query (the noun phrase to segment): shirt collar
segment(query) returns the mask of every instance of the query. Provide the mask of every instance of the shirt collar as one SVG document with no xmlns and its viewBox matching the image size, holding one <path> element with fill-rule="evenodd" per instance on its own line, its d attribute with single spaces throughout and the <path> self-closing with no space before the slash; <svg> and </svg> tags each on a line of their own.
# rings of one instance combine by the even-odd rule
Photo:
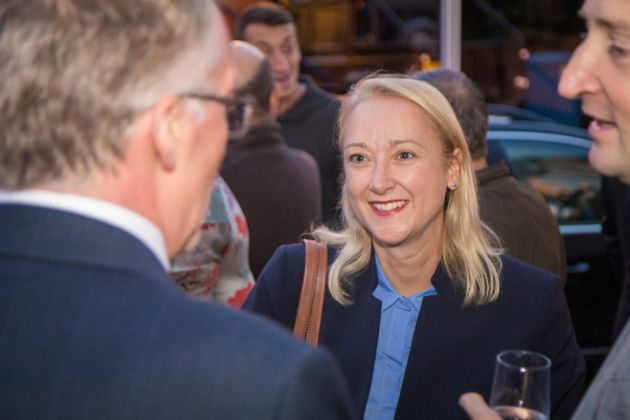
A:
<svg viewBox="0 0 630 420">
<path fill-rule="evenodd" d="M 377 256 L 373 254 L 377 278 L 377 284 L 375 290 L 374 288 L 373 296 L 382 302 L 381 309 L 381 313 L 393 305 L 400 299 L 406 300 L 411 303 L 415 310 L 419 311 L 422 300 L 425 297 L 437 295 L 437 291 L 433 285 L 425 290 L 408 297 L 401 296 L 394 288 L 382 269 Z"/>
<path fill-rule="evenodd" d="M 168 271 L 169 265 L 164 238 L 162 233 L 157 226 L 141 215 L 129 209 L 110 202 L 79 195 L 39 190 L 23 190 L 19 191 L 0 191 L 0 204 L 17 204 L 49 208 L 69 212 L 100 221 L 116 227 L 125 231 L 139 240 L 158 258 L 164 268 Z"/>
<path fill-rule="evenodd" d="M 501 161 L 494 164 L 489 165 L 486 167 L 474 172 L 479 184 L 482 185 L 494 180 L 504 177 L 510 174 L 509 169 L 505 161 Z"/>
</svg>

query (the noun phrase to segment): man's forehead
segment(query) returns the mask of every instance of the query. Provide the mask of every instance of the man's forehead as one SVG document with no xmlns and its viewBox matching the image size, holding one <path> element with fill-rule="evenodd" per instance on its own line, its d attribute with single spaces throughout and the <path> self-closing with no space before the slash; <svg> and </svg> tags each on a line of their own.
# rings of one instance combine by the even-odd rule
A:
<svg viewBox="0 0 630 420">
<path fill-rule="evenodd" d="M 584 20 L 588 22 L 610 30 L 621 31 L 630 33 L 630 2 L 627 0 L 586 0 L 578 13 Z"/>
<path fill-rule="evenodd" d="M 247 26 L 244 32 L 244 37 L 246 41 L 256 44 L 280 45 L 287 42 L 297 41 L 296 29 L 294 25 L 290 23 L 272 26 L 260 23 L 252 23 Z"/>
</svg>

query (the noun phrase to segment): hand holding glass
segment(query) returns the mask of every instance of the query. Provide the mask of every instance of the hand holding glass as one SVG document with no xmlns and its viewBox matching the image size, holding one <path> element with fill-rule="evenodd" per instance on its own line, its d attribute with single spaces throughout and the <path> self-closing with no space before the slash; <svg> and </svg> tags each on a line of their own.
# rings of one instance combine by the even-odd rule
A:
<svg viewBox="0 0 630 420">
<path fill-rule="evenodd" d="M 550 373 L 551 361 L 545 356 L 539 353 L 521 350 L 507 350 L 498 354 L 496 359 L 495 370 L 490 400 L 490 405 L 503 419 L 526 420 L 524 419 L 543 420 L 550 419 Z"/>
</svg>

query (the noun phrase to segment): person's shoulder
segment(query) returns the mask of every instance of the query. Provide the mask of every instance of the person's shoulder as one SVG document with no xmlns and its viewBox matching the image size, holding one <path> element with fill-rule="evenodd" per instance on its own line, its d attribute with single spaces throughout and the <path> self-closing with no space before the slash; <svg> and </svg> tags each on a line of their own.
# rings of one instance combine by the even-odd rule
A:
<svg viewBox="0 0 630 420">
<path fill-rule="evenodd" d="M 510 175 L 509 182 L 515 195 L 522 197 L 521 204 L 525 203 L 529 203 L 530 207 L 538 214 L 542 216 L 546 219 L 554 219 L 553 216 L 549 210 L 549 207 L 543 195 L 526 183 Z M 526 206 L 522 206 L 523 209 Z"/>
<path fill-rule="evenodd" d="M 248 366 L 261 374 L 277 374 L 279 370 L 286 370 L 288 366 L 295 366 L 314 356 L 310 355 L 313 349 L 296 340 L 283 328 L 263 318 L 246 311 L 238 311 L 221 304 L 187 299 L 187 301 L 174 310 L 170 311 L 169 320 L 162 324 L 162 328 L 166 335 L 178 340 L 192 360 L 212 359 L 214 364 L 228 366 L 237 362 L 240 370 Z M 177 333 L 176 329 L 185 330 Z"/>
<path fill-rule="evenodd" d="M 301 270 L 303 270 L 306 253 L 306 248 L 303 242 L 283 245 L 278 248 L 272 259 L 276 258 L 285 260 L 284 261 L 289 265 L 297 264 Z M 329 264 L 330 264 L 334 261 L 339 251 L 338 247 L 331 245 L 326 245 Z"/>
<path fill-rule="evenodd" d="M 301 279 L 300 273 L 304 270 L 305 250 L 304 243 L 300 243 L 286 244 L 280 245 L 271 256 L 260 275 L 256 285 L 274 288 L 278 286 L 281 290 L 287 287 L 293 288 L 292 285 L 297 282 L 296 280 Z"/>
<path fill-rule="evenodd" d="M 508 197 L 520 199 L 518 202 L 513 200 L 511 202 L 520 206 L 524 203 L 531 202 L 542 208 L 546 208 L 547 205 L 542 195 L 527 184 L 511 175 L 508 171 L 506 164 L 504 162 L 500 162 L 488 166 L 488 167 L 476 172 L 479 183 L 479 188 L 480 194 L 490 196 L 495 195 L 505 200 Z"/>
<path fill-rule="evenodd" d="M 304 95 L 305 103 L 318 106 L 336 112 L 339 108 L 341 104 L 340 100 L 334 95 L 324 90 L 315 84 L 315 82 L 311 80 L 301 81 L 306 85 L 306 90 Z"/>
<path fill-rule="evenodd" d="M 553 273 L 519 260 L 507 255 L 501 255 L 502 266 L 501 275 L 502 285 L 501 283 L 502 290 L 518 293 L 532 294 L 540 291 L 551 290 L 557 287 L 561 282 Z"/>
<path fill-rule="evenodd" d="M 289 162 L 299 169 L 299 172 L 316 173 L 319 177 L 319 167 L 316 160 L 314 159 L 312 155 L 305 151 L 287 145 L 287 155 L 290 159 Z"/>
<path fill-rule="evenodd" d="M 326 351 L 311 347 L 293 338 L 289 332 L 272 322 L 245 311 L 237 311 L 223 305 L 187 299 L 167 313 L 156 334 L 161 336 L 150 356 L 155 371 L 152 375 L 159 375 L 167 380 L 172 393 L 177 395 L 188 392 L 186 399 L 193 395 L 195 401 L 211 410 L 219 418 L 313 418 L 308 410 L 318 410 L 325 417 L 333 412 L 330 407 L 331 401 L 338 406 L 344 406 L 344 392 L 342 380 L 333 358 Z M 328 406 L 321 410 L 313 402 L 323 398 L 328 400 Z M 212 390 L 220 390 L 221 398 L 216 398 Z M 294 413 L 296 417 L 285 415 L 287 411 Z M 328 383 L 330 391 L 325 387 L 321 383 Z M 310 406 L 300 408 L 300 403 Z"/>
<path fill-rule="evenodd" d="M 508 256 L 502 256 L 502 263 L 500 293 L 496 303 L 498 308 L 506 314 L 529 313 L 527 319 L 537 325 L 543 326 L 558 313 L 566 311 L 563 287 L 559 278 L 552 273 L 542 269 Z"/>
<path fill-rule="evenodd" d="M 306 249 L 303 242 L 291 244 L 285 244 L 278 247 L 261 272 L 254 291 L 261 287 L 271 290 L 285 298 L 298 293 L 300 289 L 305 265 Z M 330 265 L 336 257 L 338 251 L 336 247 L 329 245 L 327 246 L 328 264 Z"/>
<path fill-rule="evenodd" d="M 286 331 L 267 321 L 246 311 L 238 311 L 223 305 L 193 300 L 186 310 L 181 314 L 193 319 L 201 321 L 191 327 L 195 328 L 201 333 L 198 339 L 202 340 L 209 335 L 221 335 L 223 343 L 227 344 L 232 341 L 241 343 L 250 346 L 254 343 L 262 344 L 267 343 L 273 343 L 274 352 L 300 353 L 307 349 L 291 338 Z M 259 353 L 265 353 L 265 349 L 260 349 Z M 208 336 L 208 342 L 212 340 Z"/>
<path fill-rule="evenodd" d="M 277 255 L 288 260 L 292 261 L 296 260 L 303 261 L 305 256 L 305 249 L 304 242 L 298 242 L 294 243 L 281 245 L 274 254 L 274 258 Z"/>
</svg>

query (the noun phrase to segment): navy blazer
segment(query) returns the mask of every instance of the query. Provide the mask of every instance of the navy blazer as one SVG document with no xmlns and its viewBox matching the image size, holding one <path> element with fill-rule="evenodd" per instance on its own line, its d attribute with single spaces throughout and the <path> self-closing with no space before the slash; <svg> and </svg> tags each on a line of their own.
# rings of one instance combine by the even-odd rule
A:
<svg viewBox="0 0 630 420">
<path fill-rule="evenodd" d="M 297 342 L 284 331 L 249 315 L 217 305 L 189 299 L 175 286 L 153 254 L 138 240 L 121 230 L 98 221 L 64 212 L 34 207 L 3 204 L 0 211 L 0 418 L 15 419 L 256 419 L 350 418 L 352 408 L 333 358 L 326 353 Z"/>
<path fill-rule="evenodd" d="M 505 349 L 523 349 L 536 351 L 546 355 L 552 360 L 552 419 L 568 419 L 580 400 L 585 369 L 584 362 L 577 345 L 563 291 L 557 278 L 553 274 L 504 256 L 500 296 L 497 301 L 480 307 L 462 308 L 462 297 L 442 268 L 438 267 L 431 280 L 438 294 L 424 299 L 415 331 L 396 413 L 396 419 L 468 419 L 458 404 L 459 395 L 469 391 L 479 392 L 487 399 L 490 393 L 496 354 Z M 352 280 L 352 306 L 343 307 L 326 294 L 319 343 L 332 351 L 339 361 L 350 387 L 356 410 L 363 414 L 370 388 L 378 336 L 381 302 L 371 295 L 377 283 L 374 262 Z M 289 327 L 293 325 L 300 293 L 304 264 L 304 245 L 296 244 L 279 248 L 267 265 L 245 304 L 245 308 L 266 315 Z M 333 262 L 335 250 L 329 247 L 329 263 Z"/>
</svg>

